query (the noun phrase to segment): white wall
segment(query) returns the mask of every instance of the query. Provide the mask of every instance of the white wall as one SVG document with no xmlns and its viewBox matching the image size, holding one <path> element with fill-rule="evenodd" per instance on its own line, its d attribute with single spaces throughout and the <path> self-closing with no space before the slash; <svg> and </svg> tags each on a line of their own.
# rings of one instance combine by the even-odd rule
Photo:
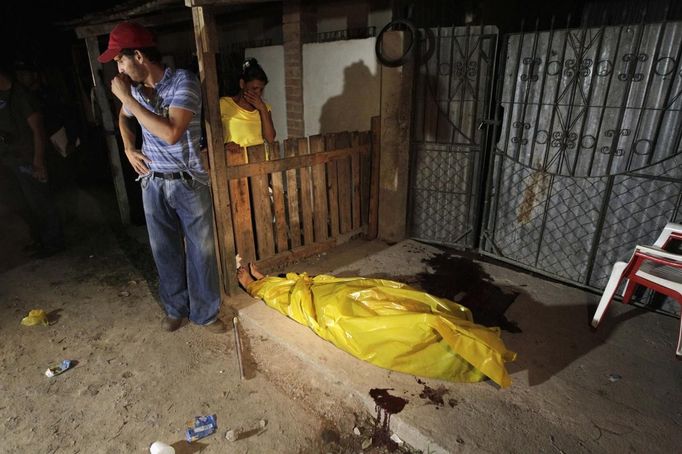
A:
<svg viewBox="0 0 682 454">
<path fill-rule="evenodd" d="M 304 119 L 306 136 L 321 133 L 345 131 L 362 131 L 370 129 L 370 118 L 380 113 L 380 71 L 374 52 L 375 38 L 308 44 L 303 44 L 303 77 Z"/>
<path fill-rule="evenodd" d="M 374 54 L 375 37 L 367 39 L 305 44 L 303 46 L 303 84 L 305 135 L 344 131 L 364 131 L 370 128 L 371 117 L 380 114 L 380 69 Z M 246 58 L 255 57 L 264 69 L 269 79 L 264 98 L 272 107 L 273 122 L 280 141 L 288 137 L 286 122 L 286 105 L 284 77 L 284 55 L 282 46 L 270 46 L 266 47 L 245 49 Z"/>
<path fill-rule="evenodd" d="M 265 89 L 264 99 L 271 106 L 272 110 L 273 123 L 277 134 L 277 140 L 280 141 L 288 137 L 287 133 L 286 106 L 284 83 L 284 58 L 283 45 L 244 49 L 246 58 L 256 58 L 264 70 L 268 77 L 269 82 Z"/>
</svg>

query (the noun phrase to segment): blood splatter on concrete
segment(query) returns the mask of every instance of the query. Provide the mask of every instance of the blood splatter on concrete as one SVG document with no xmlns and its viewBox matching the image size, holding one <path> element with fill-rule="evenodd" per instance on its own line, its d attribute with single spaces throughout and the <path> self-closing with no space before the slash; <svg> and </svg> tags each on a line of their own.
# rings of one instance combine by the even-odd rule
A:
<svg viewBox="0 0 682 454">
<path fill-rule="evenodd" d="M 385 446 L 389 451 L 393 451 L 398 448 L 398 444 L 391 439 L 390 424 L 391 415 L 398 413 L 403 410 L 405 406 L 409 401 L 401 397 L 389 395 L 388 391 L 393 389 L 373 388 L 369 393 L 375 402 L 376 418 L 376 423 L 372 437 L 372 444 L 375 446 Z"/>
</svg>

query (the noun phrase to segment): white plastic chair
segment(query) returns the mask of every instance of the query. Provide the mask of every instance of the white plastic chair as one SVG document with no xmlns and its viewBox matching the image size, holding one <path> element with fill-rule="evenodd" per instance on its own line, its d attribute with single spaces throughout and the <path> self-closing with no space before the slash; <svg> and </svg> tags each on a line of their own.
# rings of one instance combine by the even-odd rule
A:
<svg viewBox="0 0 682 454">
<path fill-rule="evenodd" d="M 672 240 L 682 240 L 682 224 L 668 223 L 653 246 L 636 246 L 634 253 L 628 262 L 615 262 L 612 271 L 592 321 L 592 326 L 596 328 L 600 322 L 622 280 L 627 281 L 623 298 L 623 304 L 629 303 L 636 286 L 641 285 L 673 298 L 682 306 L 682 255 L 667 250 Z M 682 320 L 681 318 L 676 354 L 682 357 Z"/>
</svg>

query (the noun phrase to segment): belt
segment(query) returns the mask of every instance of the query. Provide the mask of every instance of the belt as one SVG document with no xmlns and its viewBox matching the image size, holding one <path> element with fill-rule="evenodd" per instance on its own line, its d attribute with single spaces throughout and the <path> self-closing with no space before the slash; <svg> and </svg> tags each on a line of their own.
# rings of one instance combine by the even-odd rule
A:
<svg viewBox="0 0 682 454">
<path fill-rule="evenodd" d="M 192 180 L 192 175 L 184 171 L 182 172 L 165 173 L 161 172 L 151 172 L 151 176 L 154 178 L 160 178 L 168 180 L 178 180 L 176 179 Z"/>
</svg>

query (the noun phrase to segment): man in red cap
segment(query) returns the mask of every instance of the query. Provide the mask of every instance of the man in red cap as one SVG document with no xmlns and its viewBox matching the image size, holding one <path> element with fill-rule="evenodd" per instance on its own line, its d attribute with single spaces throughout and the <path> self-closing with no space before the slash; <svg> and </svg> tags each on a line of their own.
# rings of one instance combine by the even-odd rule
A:
<svg viewBox="0 0 682 454">
<path fill-rule="evenodd" d="M 116 61 L 119 73 L 111 82 L 112 93 L 123 103 L 118 120 L 126 155 L 141 182 L 144 208 L 150 242 L 160 279 L 160 295 L 166 311 L 163 327 L 170 332 L 179 329 L 185 316 L 195 324 L 204 325 L 212 332 L 225 332 L 225 325 L 218 317 L 220 305 L 219 282 L 214 243 L 212 201 L 208 184 L 209 178 L 200 158 L 200 135 L 201 91 L 199 82 L 194 74 L 185 70 L 174 70 L 163 65 L 152 32 L 137 24 L 123 21 L 111 31 L 107 50 L 97 59 L 101 62 Z M 136 149 L 135 129 L 128 124 L 133 116 L 140 123 L 143 136 L 142 150 Z"/>
</svg>

